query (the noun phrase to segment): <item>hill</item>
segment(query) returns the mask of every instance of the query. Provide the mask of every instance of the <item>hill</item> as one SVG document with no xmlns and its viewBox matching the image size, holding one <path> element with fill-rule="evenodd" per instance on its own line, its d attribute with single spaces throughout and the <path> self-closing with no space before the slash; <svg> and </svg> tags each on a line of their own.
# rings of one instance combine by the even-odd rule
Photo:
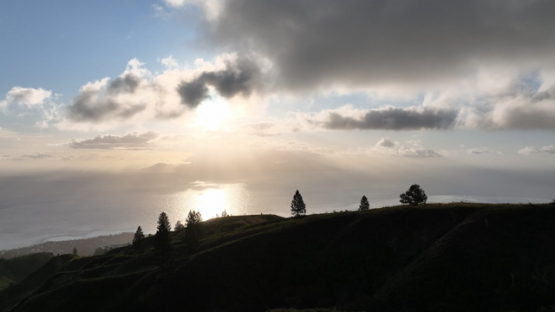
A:
<svg viewBox="0 0 555 312">
<path fill-rule="evenodd" d="M 51 241 L 26 247 L 0 251 L 0 258 L 9 259 L 26 255 L 46 252 L 56 254 L 64 254 L 71 253 L 75 247 L 80 255 L 91 256 L 96 253 L 103 253 L 105 249 L 110 249 L 109 246 L 126 244 L 130 243 L 133 237 L 133 233 L 119 233 L 121 234 L 105 235 L 91 238 L 56 241 Z"/>
<path fill-rule="evenodd" d="M 45 264 L 49 259 L 53 257 L 53 253 L 38 253 L 36 254 L 23 256 L 7 260 L 8 259 L 0 259 L 0 291 L 6 288 L 12 283 L 21 281 L 31 273 Z"/>
<path fill-rule="evenodd" d="M 203 236 L 198 249 L 192 250 L 184 243 L 186 232 L 171 232 L 171 249 L 161 250 L 154 247 L 154 238 L 146 238 L 140 248 L 132 246 L 113 250 L 102 256 L 52 259 L 58 266 L 50 265 L 49 273 L 21 281 L 19 290 L 10 292 L 10 297 L 25 298 L 16 306 L 0 305 L 1 311 L 162 311 L 177 310 L 200 311 L 296 311 L 283 309 L 339 309 L 343 311 L 551 311 L 555 305 L 555 225 L 555 206 L 546 205 L 430 204 L 416 207 L 401 206 L 367 211 L 316 215 L 287 219 L 268 215 L 227 217 L 203 222 Z"/>
</svg>

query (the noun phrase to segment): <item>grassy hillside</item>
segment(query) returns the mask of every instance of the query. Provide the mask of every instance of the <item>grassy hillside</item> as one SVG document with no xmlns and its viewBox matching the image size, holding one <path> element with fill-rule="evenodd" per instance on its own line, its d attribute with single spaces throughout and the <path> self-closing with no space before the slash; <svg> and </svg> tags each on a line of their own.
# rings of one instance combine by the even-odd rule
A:
<svg viewBox="0 0 555 312">
<path fill-rule="evenodd" d="M 267 215 L 228 217 L 203 222 L 203 237 L 197 250 L 190 250 L 185 243 L 185 232 L 171 233 L 171 248 L 163 251 L 154 248 L 154 238 L 147 238 L 140 248 L 128 247 L 114 250 L 103 256 L 70 258 L 34 281 L 33 287 L 21 285 L 17 298 L 26 298 L 12 311 L 160 311 L 177 310 L 200 311 L 294 311 L 298 309 L 356 311 L 548 311 L 555 306 L 555 234 L 555 205 L 522 205 L 434 204 L 415 207 L 401 206 L 367 211 L 316 215 L 290 219 Z"/>
<path fill-rule="evenodd" d="M 55 274 L 59 269 L 65 266 L 68 262 L 76 257 L 70 254 L 53 257 L 41 267 L 27 276 L 22 281 L 13 284 L 4 290 L 0 292 L 0 311 L 8 311 L 18 303 L 37 289 L 49 278 Z"/>
<path fill-rule="evenodd" d="M 0 290 L 7 288 L 11 283 L 18 282 L 45 264 L 49 259 L 53 257 L 53 253 L 38 253 L 11 259 L 0 259 Z"/>
</svg>

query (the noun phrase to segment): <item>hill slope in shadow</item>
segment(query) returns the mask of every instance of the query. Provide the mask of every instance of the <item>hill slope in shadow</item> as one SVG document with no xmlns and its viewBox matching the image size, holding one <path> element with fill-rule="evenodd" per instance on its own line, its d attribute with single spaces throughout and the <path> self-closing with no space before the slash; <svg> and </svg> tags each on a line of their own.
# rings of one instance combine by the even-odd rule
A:
<svg viewBox="0 0 555 312">
<path fill-rule="evenodd" d="M 23 300 L 11 311 L 163 311 L 172 310 L 201 311 L 263 311 L 280 308 L 337 308 L 347 311 L 547 311 L 555 304 L 555 208 L 551 205 L 522 205 L 435 204 L 415 207 L 401 206 L 367 211 L 317 215 L 288 219 L 269 215 L 228 217 L 203 222 L 204 233 L 199 249 L 192 251 L 184 244 L 186 232 L 172 232 L 171 249 L 161 251 L 153 247 L 153 238 L 147 238 L 140 248 L 128 247 L 114 250 L 103 256 L 70 258 L 31 291 L 26 287 Z"/>
</svg>

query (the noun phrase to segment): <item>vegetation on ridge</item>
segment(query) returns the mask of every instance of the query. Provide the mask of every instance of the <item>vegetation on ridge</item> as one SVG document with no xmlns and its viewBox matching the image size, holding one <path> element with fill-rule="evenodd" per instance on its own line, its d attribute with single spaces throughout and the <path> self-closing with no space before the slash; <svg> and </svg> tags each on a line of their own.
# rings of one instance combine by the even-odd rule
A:
<svg viewBox="0 0 555 312">
<path fill-rule="evenodd" d="M 33 290 L 25 289 L 24 298 L 12 311 L 138 311 L 186 309 L 192 311 L 261 311 L 284 308 L 309 309 L 316 311 L 453 311 L 548 311 L 555 303 L 551 295 L 555 290 L 555 212 L 554 205 L 497 205 L 452 203 L 448 204 L 429 204 L 415 207 L 401 206 L 353 212 L 315 215 L 286 219 L 270 215 L 240 216 L 214 219 L 199 223 L 203 232 L 196 250 L 189 249 L 186 238 L 187 231 L 169 232 L 170 250 L 162 253 L 156 248 L 155 237 L 145 238 L 140 247 L 131 246 L 114 250 L 103 256 L 71 258 Z M 7 311 L 6 306 L 0 305 L 0 311 Z"/>
</svg>

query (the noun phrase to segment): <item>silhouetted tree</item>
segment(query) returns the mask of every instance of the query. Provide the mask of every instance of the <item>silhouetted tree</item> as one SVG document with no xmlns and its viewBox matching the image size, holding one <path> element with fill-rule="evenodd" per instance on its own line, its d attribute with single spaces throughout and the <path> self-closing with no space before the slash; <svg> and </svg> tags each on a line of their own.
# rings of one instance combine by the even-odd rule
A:
<svg viewBox="0 0 555 312">
<path fill-rule="evenodd" d="M 169 232 L 171 231 L 171 227 L 169 221 L 169 220 L 165 212 L 163 212 L 159 215 L 156 236 L 155 238 L 157 247 L 163 248 L 168 247 L 169 247 Z"/>
<path fill-rule="evenodd" d="M 77 249 L 75 246 L 73 250 L 73 255 L 77 255 L 78 254 Z"/>
<path fill-rule="evenodd" d="M 293 198 L 291 205 L 291 214 L 296 217 L 300 217 L 306 213 L 306 206 L 301 195 L 298 190 L 297 190 Z"/>
<path fill-rule="evenodd" d="M 221 215 L 221 217 L 228 217 L 229 216 L 226 210 L 224 209 Z"/>
<path fill-rule="evenodd" d="M 196 250 L 198 247 L 202 233 L 202 229 L 201 225 L 202 219 L 201 213 L 193 210 L 190 210 L 187 217 L 186 222 L 186 235 L 185 237 L 187 245 L 190 250 Z"/>
<path fill-rule="evenodd" d="M 182 221 L 178 220 L 174 228 L 175 231 L 179 231 L 184 229 L 186 227 L 180 222 Z"/>
<path fill-rule="evenodd" d="M 400 194 L 400 201 L 401 203 L 416 206 L 420 203 L 426 203 L 427 199 L 427 196 L 422 188 L 417 184 L 414 184 L 410 186 L 409 190 L 402 194 Z"/>
<path fill-rule="evenodd" d="M 132 240 L 133 245 L 138 247 L 139 246 L 141 245 L 142 241 L 145 237 L 141 227 L 139 225 L 134 235 L 133 242 Z"/>
<path fill-rule="evenodd" d="M 370 209 L 370 205 L 366 196 L 363 196 L 360 202 L 359 209 L 359 211 L 365 211 Z"/>
</svg>

